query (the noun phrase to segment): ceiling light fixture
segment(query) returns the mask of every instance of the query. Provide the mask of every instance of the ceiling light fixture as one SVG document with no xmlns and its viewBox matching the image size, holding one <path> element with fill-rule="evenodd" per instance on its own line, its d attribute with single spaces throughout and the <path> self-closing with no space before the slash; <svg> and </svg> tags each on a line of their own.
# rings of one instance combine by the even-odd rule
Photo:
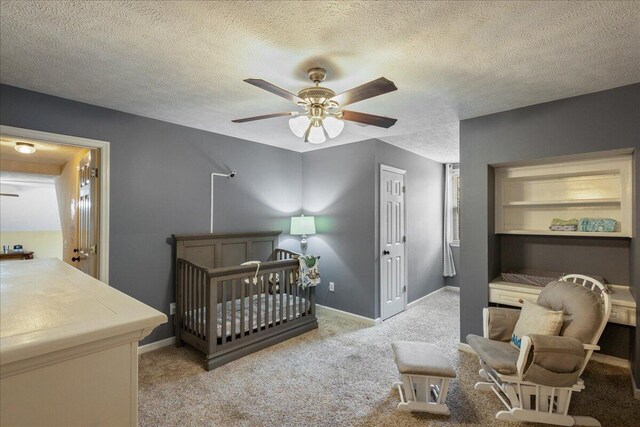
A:
<svg viewBox="0 0 640 427">
<path fill-rule="evenodd" d="M 324 143 L 329 138 L 336 138 L 344 130 L 344 120 L 386 128 L 393 126 L 397 120 L 391 118 L 351 111 L 341 110 L 341 107 L 393 91 L 397 89 L 393 82 L 383 77 L 337 95 L 330 89 L 319 85 L 326 78 L 326 71 L 322 68 L 315 67 L 308 70 L 308 77 L 316 85 L 302 90 L 296 95 L 260 79 L 245 79 L 246 82 L 268 91 L 296 103 L 303 111 L 268 114 L 260 116 L 234 120 L 233 122 L 238 123 L 284 116 L 296 116 L 289 120 L 289 127 L 296 137 L 303 137 L 305 142 L 316 144 Z"/>
<path fill-rule="evenodd" d="M 14 147 L 17 152 L 24 154 L 32 154 L 36 152 L 36 148 L 35 148 L 34 144 L 23 142 L 16 142 L 15 147 Z"/>
</svg>

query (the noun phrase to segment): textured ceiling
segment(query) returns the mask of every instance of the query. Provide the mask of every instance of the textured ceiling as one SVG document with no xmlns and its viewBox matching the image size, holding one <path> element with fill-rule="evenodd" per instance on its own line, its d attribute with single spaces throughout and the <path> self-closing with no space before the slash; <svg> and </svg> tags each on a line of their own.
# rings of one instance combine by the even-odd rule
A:
<svg viewBox="0 0 640 427">
<path fill-rule="evenodd" d="M 328 2 L 53 2 L 0 2 L 0 82 L 12 85 L 298 151 L 315 149 L 292 135 L 284 118 L 234 125 L 230 119 L 291 110 L 291 103 L 241 81 L 245 78 L 262 78 L 295 93 L 307 85 L 305 70 L 311 66 L 323 66 L 330 72 L 324 85 L 339 92 L 384 75 L 395 82 L 400 90 L 350 106 L 352 110 L 396 117 L 399 122 L 388 130 L 348 123 L 340 136 L 327 145 L 340 144 L 376 137 L 442 162 L 458 160 L 458 120 L 638 82 L 640 78 L 640 2 L 632 2 Z"/>
</svg>

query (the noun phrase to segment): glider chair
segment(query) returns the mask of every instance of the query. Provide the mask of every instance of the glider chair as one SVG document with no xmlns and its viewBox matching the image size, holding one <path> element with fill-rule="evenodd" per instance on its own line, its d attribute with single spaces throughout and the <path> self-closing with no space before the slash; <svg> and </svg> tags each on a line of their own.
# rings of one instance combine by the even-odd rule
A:
<svg viewBox="0 0 640 427">
<path fill-rule="evenodd" d="M 572 393 L 581 391 L 586 387 L 580 377 L 594 351 L 599 350 L 598 341 L 608 320 L 611 309 L 611 299 L 603 284 L 589 277 L 571 274 L 563 277 L 558 281 L 549 283 L 540 293 L 536 304 L 549 310 L 562 311 L 560 335 L 525 335 L 521 338 L 519 350 L 510 343 L 511 338 L 520 315 L 520 310 L 494 307 L 485 308 L 483 314 L 484 336 L 468 335 L 466 340 L 479 357 L 481 366 L 480 375 L 485 381 L 476 383 L 475 389 L 494 392 L 507 409 L 497 412 L 496 419 L 503 420 L 542 423 L 569 426 L 575 425 L 600 426 L 599 422 L 591 417 L 568 415 Z"/>
</svg>

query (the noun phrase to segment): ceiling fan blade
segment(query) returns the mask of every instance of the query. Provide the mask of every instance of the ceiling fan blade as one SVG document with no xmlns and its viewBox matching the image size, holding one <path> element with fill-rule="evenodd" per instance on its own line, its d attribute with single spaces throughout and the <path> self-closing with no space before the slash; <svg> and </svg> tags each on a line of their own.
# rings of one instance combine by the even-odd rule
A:
<svg viewBox="0 0 640 427">
<path fill-rule="evenodd" d="M 293 116 L 299 114 L 295 112 L 282 112 L 280 113 L 275 113 L 264 115 L 232 120 L 232 122 L 237 123 L 242 123 L 252 121 L 272 118 L 286 116 Z"/>
<path fill-rule="evenodd" d="M 260 79 L 245 79 L 244 81 L 255 86 L 279 96 L 295 103 L 300 102 L 304 101 L 296 95 L 272 84 L 264 80 Z"/>
<path fill-rule="evenodd" d="M 356 122 L 368 125 L 371 125 L 379 127 L 388 128 L 394 125 L 397 121 L 397 119 L 374 115 L 365 113 L 343 110 L 341 119 Z"/>
<path fill-rule="evenodd" d="M 377 79 L 346 91 L 331 98 L 331 100 L 338 102 L 339 106 L 344 106 L 377 96 L 397 90 L 397 88 L 393 82 L 383 77 Z"/>
</svg>

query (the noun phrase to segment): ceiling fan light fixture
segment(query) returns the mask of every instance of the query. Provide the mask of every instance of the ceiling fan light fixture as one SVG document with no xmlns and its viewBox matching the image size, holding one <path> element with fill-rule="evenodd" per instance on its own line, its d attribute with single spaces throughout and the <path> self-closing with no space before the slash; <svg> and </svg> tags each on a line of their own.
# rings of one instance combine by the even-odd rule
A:
<svg viewBox="0 0 640 427">
<path fill-rule="evenodd" d="M 34 144 L 23 142 L 16 142 L 15 147 L 14 147 L 17 152 L 24 154 L 31 154 L 35 153 L 36 149 L 34 145 Z"/>
<path fill-rule="evenodd" d="M 298 137 L 303 137 L 308 129 L 310 123 L 310 119 L 305 114 L 300 116 L 296 117 L 289 120 L 289 126 L 292 132 Z"/>
<path fill-rule="evenodd" d="M 325 142 L 326 141 L 326 137 L 324 131 L 324 130 L 321 124 L 317 125 L 312 125 L 310 129 L 309 130 L 308 138 L 309 143 L 316 144 L 320 144 Z"/>
<path fill-rule="evenodd" d="M 334 138 L 338 136 L 342 131 L 344 127 L 344 123 L 343 121 L 332 116 L 327 116 L 323 121 L 323 125 L 325 130 L 330 138 Z"/>
</svg>

